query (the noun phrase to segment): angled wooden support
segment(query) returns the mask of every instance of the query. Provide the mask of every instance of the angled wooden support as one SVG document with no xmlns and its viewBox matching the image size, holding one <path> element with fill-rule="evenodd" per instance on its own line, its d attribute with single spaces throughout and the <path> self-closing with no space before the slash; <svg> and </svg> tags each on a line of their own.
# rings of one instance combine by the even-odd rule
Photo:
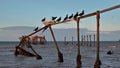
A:
<svg viewBox="0 0 120 68">
<path fill-rule="evenodd" d="M 76 61 L 77 61 L 77 67 L 75 68 L 81 68 L 81 63 L 82 65 L 81 61 L 80 48 L 80 32 L 79 25 L 80 19 L 76 18 L 77 26 L 77 43 L 78 49 Z"/>
<path fill-rule="evenodd" d="M 100 32 L 99 34 L 100 30 L 100 22 L 99 24 L 100 20 L 100 12 L 98 11 L 96 11 L 96 19 L 97 23 L 95 24 L 97 24 L 96 35 L 97 35 L 96 40 L 97 40 L 96 43 L 96 61 L 94 65 L 94 68 L 100 68 L 101 62 L 100 58 L 99 57 L 99 52 L 100 40 L 100 34 L 99 36 Z"/>
<path fill-rule="evenodd" d="M 37 53 L 32 47 L 29 42 L 26 41 L 29 48 L 31 48 L 31 50 L 35 53 L 36 59 L 42 59 L 42 57 L 38 54 Z"/>
<path fill-rule="evenodd" d="M 63 54 L 60 52 L 57 42 L 55 38 L 54 33 L 50 24 L 49 28 L 53 38 L 56 48 L 58 52 L 58 62 L 64 62 L 63 58 Z"/>
<path fill-rule="evenodd" d="M 24 41 L 24 39 L 28 38 L 28 37 L 33 35 L 42 30 L 48 27 L 48 25 L 45 26 L 32 33 L 28 35 L 21 39 L 18 45 L 19 46 L 21 46 L 23 41 Z"/>
<path fill-rule="evenodd" d="M 31 49 L 34 53 L 36 57 L 36 59 L 42 59 L 42 57 L 38 54 L 37 53 L 32 47 L 29 40 L 25 40 L 27 39 L 25 37 L 24 42 L 28 48 L 32 48 Z"/>
</svg>

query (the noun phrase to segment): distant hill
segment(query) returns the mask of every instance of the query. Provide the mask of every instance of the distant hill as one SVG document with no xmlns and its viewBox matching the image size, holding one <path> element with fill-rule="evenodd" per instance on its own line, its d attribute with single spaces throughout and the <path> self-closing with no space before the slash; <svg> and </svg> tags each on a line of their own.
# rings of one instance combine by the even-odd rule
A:
<svg viewBox="0 0 120 68">
<path fill-rule="evenodd" d="M 10 27 L 0 28 L 0 41 L 16 41 L 17 40 L 18 42 L 18 38 L 23 35 L 28 35 L 33 32 L 34 28 L 37 28 L 35 27 L 21 26 L 12 26 Z M 76 31 L 76 29 L 74 28 L 69 28 L 67 29 L 53 29 L 53 30 L 55 34 L 56 40 L 59 41 L 64 41 L 64 37 L 66 36 L 67 40 L 70 41 L 71 41 L 73 35 L 75 41 L 77 39 L 76 34 L 77 36 Z M 105 41 L 115 41 L 113 40 L 117 41 L 120 37 L 119 33 L 120 35 L 120 30 L 116 31 L 101 31 L 100 34 L 100 40 Z M 95 31 L 92 31 L 85 28 L 81 28 L 80 31 L 80 35 L 94 35 L 95 33 Z M 47 40 L 50 41 L 54 40 L 52 39 L 50 31 L 47 29 L 43 34 L 45 35 Z M 34 34 L 37 35 L 41 35 L 41 32 L 36 33 L 38 34 Z"/>
</svg>

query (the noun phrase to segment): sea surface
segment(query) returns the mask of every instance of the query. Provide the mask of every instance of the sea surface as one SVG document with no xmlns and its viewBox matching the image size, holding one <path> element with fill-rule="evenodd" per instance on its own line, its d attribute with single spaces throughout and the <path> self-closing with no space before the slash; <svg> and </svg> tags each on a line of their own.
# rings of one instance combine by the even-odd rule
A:
<svg viewBox="0 0 120 68">
<path fill-rule="evenodd" d="M 0 68 L 76 68 L 77 64 L 76 66 L 77 49 L 77 42 L 67 42 L 67 44 L 64 44 L 64 42 L 58 42 L 58 45 L 60 50 L 63 55 L 64 62 L 63 63 L 57 62 L 58 58 L 57 55 L 57 51 L 55 47 L 55 44 L 52 42 L 48 42 L 44 45 L 39 44 L 37 45 L 32 45 L 36 52 L 41 56 L 42 56 L 42 58 L 41 60 L 37 60 L 36 57 L 32 57 L 18 56 L 17 57 L 14 55 L 15 47 L 20 42 L 0 42 Z M 101 68 L 120 68 L 120 42 L 116 41 L 102 41 L 104 42 L 100 42 L 100 59 L 102 63 Z M 84 45 L 80 46 L 80 51 L 82 64 L 82 68 L 94 68 L 94 64 L 96 59 L 96 48 L 93 42 L 92 41 L 92 46 L 91 46 Z M 109 55 L 107 55 L 107 51 L 110 51 L 108 50 L 112 50 L 113 54 Z M 32 50 L 28 49 L 26 49 L 30 51 Z"/>
</svg>

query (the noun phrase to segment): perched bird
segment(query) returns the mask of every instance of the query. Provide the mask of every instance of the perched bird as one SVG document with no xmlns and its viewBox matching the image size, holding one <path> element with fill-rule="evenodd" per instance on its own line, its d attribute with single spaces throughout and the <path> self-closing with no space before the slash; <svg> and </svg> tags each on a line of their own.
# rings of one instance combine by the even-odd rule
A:
<svg viewBox="0 0 120 68">
<path fill-rule="evenodd" d="M 58 17 L 53 17 L 52 15 L 52 20 L 54 20 Z"/>
<path fill-rule="evenodd" d="M 59 22 L 61 19 L 61 17 L 60 17 L 55 21 Z"/>
<path fill-rule="evenodd" d="M 66 16 L 63 21 L 67 20 L 68 18 L 68 14 L 66 14 Z"/>
<path fill-rule="evenodd" d="M 82 10 L 82 12 L 78 15 L 80 16 L 84 15 L 84 10 Z"/>
<path fill-rule="evenodd" d="M 74 18 L 77 18 L 78 14 L 78 12 L 76 12 L 76 15 L 75 13 Z"/>
<path fill-rule="evenodd" d="M 38 30 L 38 27 L 37 27 L 33 30 L 36 31 Z"/>
<path fill-rule="evenodd" d="M 69 19 L 70 19 L 74 16 L 73 15 L 72 13 L 70 17 L 69 15 Z"/>
<path fill-rule="evenodd" d="M 44 22 L 46 18 L 44 18 L 40 21 Z"/>
</svg>

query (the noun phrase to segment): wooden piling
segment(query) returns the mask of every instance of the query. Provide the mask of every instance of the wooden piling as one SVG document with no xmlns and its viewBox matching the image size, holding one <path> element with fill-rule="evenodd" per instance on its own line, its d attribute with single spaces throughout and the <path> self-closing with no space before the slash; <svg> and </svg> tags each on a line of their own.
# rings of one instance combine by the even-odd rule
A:
<svg viewBox="0 0 120 68">
<path fill-rule="evenodd" d="M 86 36 L 84 34 L 84 46 L 86 46 Z"/>
<path fill-rule="evenodd" d="M 49 28 L 53 38 L 56 48 L 58 52 L 58 62 L 64 62 L 63 57 L 63 55 L 60 51 L 56 40 L 52 29 L 50 24 Z"/>
<path fill-rule="evenodd" d="M 94 37 L 94 42 L 93 40 L 94 44 L 93 44 L 95 47 L 95 40 L 96 42 L 95 37 L 95 33 L 93 39 Z"/>
<path fill-rule="evenodd" d="M 66 45 L 67 44 L 66 40 L 66 36 L 64 36 L 64 44 Z"/>
<path fill-rule="evenodd" d="M 72 45 L 74 41 L 74 37 L 72 35 Z"/>
<path fill-rule="evenodd" d="M 92 46 L 91 39 L 91 35 L 89 35 L 90 47 Z"/>
<path fill-rule="evenodd" d="M 83 46 L 83 35 L 81 35 L 81 46 Z"/>
<path fill-rule="evenodd" d="M 79 35 L 80 37 L 80 32 L 79 25 L 80 19 L 77 18 L 76 23 L 77 21 L 77 39 L 78 45 L 77 43 L 78 48 L 78 52 L 76 60 L 77 62 L 77 68 L 81 68 L 81 63 L 82 65 L 81 61 L 80 48 L 80 39 Z"/>
<path fill-rule="evenodd" d="M 94 68 L 100 68 L 101 62 L 100 58 L 99 57 L 99 49 L 100 41 L 99 43 L 100 39 L 99 41 L 100 34 L 99 36 L 100 28 L 100 22 L 99 24 L 100 20 L 100 14 L 98 10 L 96 13 L 97 26 L 97 29 L 96 36 L 97 34 L 96 41 L 97 39 L 96 44 L 96 61 L 94 65 Z"/>
<path fill-rule="evenodd" d="M 89 35 L 86 35 L 87 40 L 86 41 L 87 47 L 89 43 L 88 36 Z"/>
</svg>

